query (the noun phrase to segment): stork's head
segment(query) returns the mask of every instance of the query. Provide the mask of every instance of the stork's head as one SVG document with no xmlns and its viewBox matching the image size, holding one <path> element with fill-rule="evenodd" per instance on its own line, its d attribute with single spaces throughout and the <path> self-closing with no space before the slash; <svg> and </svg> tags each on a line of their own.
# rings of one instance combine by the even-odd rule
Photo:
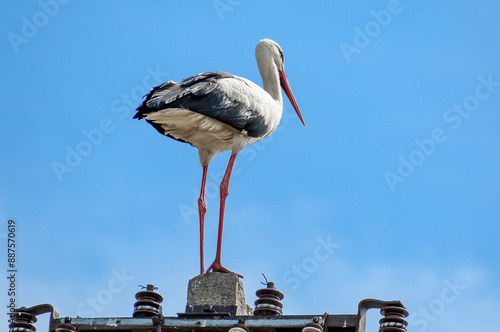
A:
<svg viewBox="0 0 500 332">
<path fill-rule="evenodd" d="M 264 81 L 266 76 L 267 77 L 274 75 L 278 72 L 281 87 L 284 91 L 291 103 L 304 126 L 306 126 L 299 108 L 291 89 L 284 68 L 284 52 L 278 44 L 272 40 L 268 39 L 263 39 L 257 45 L 255 53 L 259 70 Z M 263 83 L 266 85 L 266 82 Z"/>
<path fill-rule="evenodd" d="M 284 71 L 284 52 L 278 44 L 272 40 L 268 39 L 262 39 L 258 44 L 256 48 L 255 55 L 258 61 L 263 58 L 271 58 L 278 71 Z"/>
</svg>

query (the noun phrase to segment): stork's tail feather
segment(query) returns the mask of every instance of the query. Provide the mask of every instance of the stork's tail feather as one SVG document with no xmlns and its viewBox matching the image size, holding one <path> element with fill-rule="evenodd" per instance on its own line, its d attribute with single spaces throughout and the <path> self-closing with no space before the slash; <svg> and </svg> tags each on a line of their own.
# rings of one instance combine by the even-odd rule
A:
<svg viewBox="0 0 500 332">
<path fill-rule="evenodd" d="M 154 108 L 148 107 L 148 103 L 153 97 L 153 96 L 156 92 L 160 92 L 171 87 L 177 82 L 169 81 L 167 82 L 162 84 L 158 86 L 152 88 L 150 92 L 146 95 L 144 96 L 146 97 L 142 104 L 136 109 L 137 113 L 132 117 L 135 119 L 142 119 L 144 118 L 146 114 L 156 111 L 158 109 Z"/>
</svg>

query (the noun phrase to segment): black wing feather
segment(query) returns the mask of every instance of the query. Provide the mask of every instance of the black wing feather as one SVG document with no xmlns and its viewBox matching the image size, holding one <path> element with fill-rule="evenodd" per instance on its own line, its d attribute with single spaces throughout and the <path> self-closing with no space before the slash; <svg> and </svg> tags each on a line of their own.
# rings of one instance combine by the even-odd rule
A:
<svg viewBox="0 0 500 332">
<path fill-rule="evenodd" d="M 218 87 L 218 80 L 224 78 L 229 78 L 242 79 L 234 75 L 223 72 L 209 72 L 192 76 L 179 82 L 170 81 L 153 88 L 144 101 L 138 108 L 134 118 L 142 119 L 148 114 L 154 112 L 171 108 L 184 108 L 213 118 L 231 126 L 240 131 L 245 130 L 250 137 L 258 137 L 264 135 L 268 129 L 262 117 L 256 112 L 240 101 L 232 100 L 222 89 Z M 168 136 L 161 127 L 162 126 L 150 122 L 159 132 Z"/>
</svg>

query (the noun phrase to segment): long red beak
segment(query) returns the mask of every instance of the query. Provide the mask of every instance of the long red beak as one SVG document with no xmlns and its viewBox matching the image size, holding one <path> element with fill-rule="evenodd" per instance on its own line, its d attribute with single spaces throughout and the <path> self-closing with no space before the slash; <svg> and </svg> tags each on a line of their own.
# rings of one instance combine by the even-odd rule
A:
<svg viewBox="0 0 500 332">
<path fill-rule="evenodd" d="M 291 103 L 304 126 L 305 126 L 305 123 L 299 108 L 292 91 L 287 78 L 285 71 L 284 70 L 282 71 L 278 71 L 280 76 L 280 80 L 281 86 Z"/>
</svg>

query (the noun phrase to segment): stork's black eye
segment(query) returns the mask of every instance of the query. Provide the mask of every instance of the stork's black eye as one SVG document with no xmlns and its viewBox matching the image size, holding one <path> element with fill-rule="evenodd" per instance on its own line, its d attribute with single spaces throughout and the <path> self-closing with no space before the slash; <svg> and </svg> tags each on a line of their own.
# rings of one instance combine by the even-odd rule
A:
<svg viewBox="0 0 500 332">
<path fill-rule="evenodd" d="M 281 57 L 283 64 L 284 62 L 284 53 L 280 48 L 279 50 Z"/>
</svg>

